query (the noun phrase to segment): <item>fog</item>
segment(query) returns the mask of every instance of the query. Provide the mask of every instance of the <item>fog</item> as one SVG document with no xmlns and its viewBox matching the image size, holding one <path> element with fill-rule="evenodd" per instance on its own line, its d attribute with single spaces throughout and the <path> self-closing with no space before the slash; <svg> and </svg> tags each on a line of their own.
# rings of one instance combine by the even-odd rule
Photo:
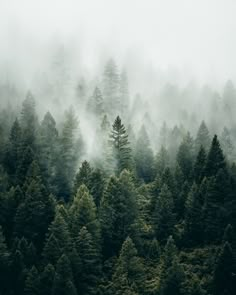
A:
<svg viewBox="0 0 236 295">
<path fill-rule="evenodd" d="M 88 154 L 94 153 L 93 146 L 93 138 L 96 132 L 95 121 L 89 120 L 85 105 L 78 101 L 75 89 L 84 80 L 87 88 L 86 100 L 91 96 L 95 86 L 102 86 L 104 66 L 111 57 L 118 67 L 119 73 L 126 69 L 129 85 L 129 97 L 128 110 L 124 117 L 127 126 L 131 123 L 136 133 L 143 123 L 149 130 L 149 135 L 153 140 L 154 148 L 158 140 L 155 135 L 165 121 L 172 127 L 176 124 L 182 124 L 194 134 L 202 120 L 206 121 L 213 132 L 221 132 L 223 127 L 233 128 L 235 124 L 232 114 L 225 113 L 225 107 L 229 102 L 224 101 L 224 88 L 227 80 L 236 81 L 236 61 L 235 57 L 236 47 L 236 21 L 235 17 L 236 5 L 235 0 L 181 0 L 177 1 L 143 0 L 118 0 L 80 1 L 66 0 L 36 1 L 32 0 L 10 1 L 0 0 L 0 60 L 1 108 L 11 105 L 18 112 L 28 90 L 32 92 L 36 100 L 40 121 L 48 110 L 60 121 L 65 110 L 72 105 L 78 116 L 81 129 L 88 147 Z M 234 98 L 230 97 L 233 105 L 228 108 L 234 110 Z M 234 88 L 231 82 L 229 87 L 233 93 Z M 4 89 L 7 84 L 9 88 L 7 93 Z M 114 118 L 110 114 L 109 118 L 111 123 Z"/>
</svg>

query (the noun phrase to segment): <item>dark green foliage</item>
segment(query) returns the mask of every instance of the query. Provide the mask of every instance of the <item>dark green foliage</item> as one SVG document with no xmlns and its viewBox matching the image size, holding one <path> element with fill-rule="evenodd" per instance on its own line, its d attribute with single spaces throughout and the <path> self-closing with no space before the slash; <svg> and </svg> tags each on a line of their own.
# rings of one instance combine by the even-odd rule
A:
<svg viewBox="0 0 236 295">
<path fill-rule="evenodd" d="M 193 140 L 190 135 L 189 132 L 180 145 L 179 148 L 177 155 L 177 163 L 178 163 L 185 178 L 186 179 L 191 179 L 192 176 L 190 171 L 192 170 L 193 164 Z"/>
<path fill-rule="evenodd" d="M 70 262 L 68 258 L 65 254 L 63 254 L 58 261 L 56 267 L 55 275 L 54 277 L 52 289 L 52 295 L 75 295 L 78 293 L 77 292 L 74 286 L 73 279 L 73 275 Z"/>
<path fill-rule="evenodd" d="M 7 145 L 5 154 L 4 159 L 4 167 L 6 171 L 11 178 L 12 183 L 15 184 L 16 179 L 15 178 L 16 170 L 18 167 L 20 163 L 20 150 L 22 141 L 21 140 L 22 134 L 20 125 L 17 119 L 16 119 L 12 126 L 12 127 L 10 132 L 9 141 Z"/>
<path fill-rule="evenodd" d="M 25 285 L 24 294 L 29 295 L 39 295 L 40 293 L 40 288 L 39 290 L 40 283 L 38 270 L 33 266 L 28 273 L 26 278 Z"/>
<path fill-rule="evenodd" d="M 41 249 L 44 239 L 46 233 L 49 225 L 53 218 L 54 210 L 54 203 L 52 198 L 48 194 L 40 180 L 40 177 L 36 176 L 31 181 L 29 176 L 29 182 L 26 186 L 25 191 L 25 198 L 23 202 L 19 206 L 16 213 L 15 220 L 15 235 L 19 237 L 22 236 L 26 237 L 30 241 L 31 241 Z"/>
<path fill-rule="evenodd" d="M 213 293 L 214 295 L 227 294 L 231 295 L 235 294 L 236 290 L 235 266 L 232 250 L 228 242 L 226 242 L 223 246 L 220 253 L 218 258 L 216 264 L 213 277 Z"/>
<path fill-rule="evenodd" d="M 40 285 L 39 283 L 40 289 L 40 295 L 51 295 L 52 287 L 54 279 L 55 274 L 55 270 L 53 266 L 51 264 L 47 264 L 49 265 L 46 265 L 43 271 L 40 275 Z"/>
<path fill-rule="evenodd" d="M 75 196 L 71 205 L 68 212 L 69 214 L 69 222 L 71 233 L 73 238 L 77 238 L 80 230 L 84 227 L 86 227 L 88 231 L 92 236 L 95 242 L 98 242 L 100 239 L 100 225 L 98 220 L 96 207 L 92 197 L 89 193 L 85 185 L 82 185 Z"/>
<path fill-rule="evenodd" d="M 199 184 L 202 180 L 204 176 L 204 172 L 206 161 L 206 154 L 205 150 L 203 146 L 200 146 L 200 149 L 197 155 L 197 157 L 193 167 L 193 176 L 196 183 Z"/>
<path fill-rule="evenodd" d="M 185 227 L 185 244 L 188 245 L 192 246 L 199 245 L 199 243 L 203 242 L 203 238 L 202 234 L 203 230 L 203 216 L 202 207 L 201 203 L 199 199 L 199 193 L 197 185 L 194 183 L 189 193 L 188 198 L 186 202 L 186 206 Z"/>
<path fill-rule="evenodd" d="M 6 110 L 0 111 L 0 295 L 101 295 L 125 294 L 139 295 L 231 295 L 235 294 L 236 254 L 235 230 L 236 226 L 236 166 L 232 162 L 234 158 L 235 126 L 228 124 L 234 114 L 225 109 L 224 100 L 234 97 L 231 86 L 223 95 L 223 112 L 232 113 L 222 134 L 222 150 L 216 135 L 210 147 L 208 129 L 203 121 L 194 142 L 186 127 L 191 122 L 192 131 L 196 126 L 197 119 L 182 110 L 180 115 L 184 124 L 170 129 L 164 124 L 159 138 L 155 127 L 159 122 L 154 122 L 151 114 L 145 113 L 147 107 L 141 98 L 135 100 L 132 110 L 143 110 L 143 119 L 129 112 L 128 80 L 125 72 L 119 74 L 114 62 L 110 61 L 106 67 L 103 84 L 103 94 L 97 87 L 90 98 L 92 80 L 85 89 L 85 81 L 81 83 L 78 94 L 80 101 L 76 110 L 72 108 L 66 113 L 64 121 L 56 121 L 48 111 L 39 126 L 34 99 L 29 92 L 23 104 L 18 123 L 15 112 Z M 82 121 L 81 132 L 87 138 L 91 137 L 83 120 L 87 104 L 89 111 L 87 120 L 96 125 L 87 149 L 84 150 L 82 138 L 78 125 L 77 114 Z M 206 118 L 212 131 L 221 128 L 212 125 L 212 118 Z M 110 125 L 109 120 L 116 117 L 109 140 Z M 127 132 L 120 118 L 120 114 L 129 127 Z M 172 94 L 177 94 L 175 87 L 168 87 Z M 137 134 L 137 130 L 143 123 L 146 127 Z M 63 95 L 63 84 L 58 95 Z M 152 152 L 158 152 L 154 160 Z"/>
<path fill-rule="evenodd" d="M 100 259 L 99 250 L 96 244 L 92 235 L 88 231 L 86 227 L 82 227 L 79 233 L 78 237 L 76 241 L 76 248 L 80 264 L 79 263 L 80 268 L 78 278 L 77 278 L 80 292 L 83 294 L 88 294 L 88 295 L 97 293 L 96 287 L 98 286 L 99 279 L 101 275 L 101 263 Z"/>
<path fill-rule="evenodd" d="M 219 169 L 225 169 L 226 165 L 225 160 L 220 144 L 216 135 L 215 135 L 212 141 L 210 149 L 207 157 L 205 171 L 205 175 L 208 176 L 215 176 L 217 173 Z"/>
<path fill-rule="evenodd" d="M 101 225 L 103 242 L 103 247 L 104 255 L 109 257 L 111 255 L 117 254 L 124 240 L 127 236 L 132 234 L 133 230 L 133 226 L 137 217 L 138 212 L 137 209 L 136 196 L 136 192 L 131 173 L 125 170 L 121 174 L 119 178 L 113 177 L 110 178 L 101 203 L 100 216 Z"/>
<path fill-rule="evenodd" d="M 112 287 L 113 294 L 142 294 L 143 290 L 143 285 L 145 281 L 145 275 L 143 266 L 141 261 L 137 254 L 137 251 L 134 244 L 132 240 L 128 237 L 124 242 L 122 246 L 118 260 L 116 265 L 114 274 L 112 277 Z"/>
<path fill-rule="evenodd" d="M 43 255 L 46 262 L 55 265 L 60 256 L 64 253 L 68 254 L 70 252 L 71 244 L 72 244 L 69 229 L 67 224 L 60 212 L 57 209 L 55 217 L 51 224 L 49 228 L 48 235 L 43 252 Z"/>
<path fill-rule="evenodd" d="M 131 150 L 129 146 L 128 136 L 125 128 L 121 121 L 120 117 L 118 116 L 115 120 L 112 126 L 112 131 L 110 137 L 110 142 L 112 149 L 114 157 L 114 163 L 116 168 L 115 168 L 118 174 L 124 169 L 128 169 L 131 168 Z"/>
<path fill-rule="evenodd" d="M 134 156 L 137 174 L 137 176 L 144 180 L 145 182 L 149 182 L 153 180 L 154 176 L 154 159 L 153 152 L 150 146 L 150 143 L 148 135 L 146 130 L 144 126 L 143 125 L 140 131 L 136 144 L 134 154 L 135 152 L 135 156 Z"/>
<path fill-rule="evenodd" d="M 152 217 L 153 226 L 155 233 L 156 236 L 159 241 L 164 242 L 167 240 L 168 236 L 172 234 L 174 231 L 175 219 L 173 198 L 171 193 L 166 185 L 163 185 L 157 200 L 154 212 L 153 213 L 153 219 Z"/>
</svg>

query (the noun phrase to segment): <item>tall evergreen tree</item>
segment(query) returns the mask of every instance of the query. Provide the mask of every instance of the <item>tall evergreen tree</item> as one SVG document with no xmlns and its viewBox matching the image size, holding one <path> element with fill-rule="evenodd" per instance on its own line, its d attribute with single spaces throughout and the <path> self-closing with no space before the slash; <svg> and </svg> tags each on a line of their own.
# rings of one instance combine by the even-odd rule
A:
<svg viewBox="0 0 236 295">
<path fill-rule="evenodd" d="M 142 294 L 144 290 L 145 275 L 143 266 L 139 257 L 138 256 L 137 251 L 133 242 L 131 238 L 128 237 L 124 242 L 122 246 L 118 260 L 115 269 L 115 271 L 112 277 L 112 286 L 113 294 Z"/>
<path fill-rule="evenodd" d="M 68 258 L 65 254 L 63 254 L 58 261 L 56 268 L 53 284 L 52 289 L 52 295 L 75 295 L 77 294 L 77 290 L 75 288 L 73 280 L 74 280 L 70 262 Z"/>
<path fill-rule="evenodd" d="M 198 152 L 201 146 L 202 146 L 207 152 L 210 146 L 210 138 L 209 131 L 204 121 L 202 121 L 197 133 L 197 135 L 195 141 L 195 149 L 196 153 Z"/>
<path fill-rule="evenodd" d="M 208 176 L 215 176 L 220 168 L 225 169 L 226 165 L 225 160 L 220 144 L 216 135 L 215 135 L 212 141 L 210 149 L 207 157 L 205 171 L 205 175 Z"/>
<path fill-rule="evenodd" d="M 140 130 L 135 149 L 135 157 L 134 155 L 135 160 L 137 175 L 146 182 L 149 182 L 153 180 L 154 176 L 154 159 L 153 152 L 150 146 L 150 141 L 146 130 L 144 126 L 142 126 L 141 130 Z"/>
<path fill-rule="evenodd" d="M 90 234 L 92 235 L 94 242 L 99 243 L 100 241 L 100 225 L 97 216 L 97 212 L 95 204 L 92 197 L 89 193 L 86 187 L 84 188 L 83 189 L 83 184 L 80 190 L 79 190 L 74 198 L 70 208 L 69 209 L 69 213 L 70 227 L 72 235 L 73 238 L 77 238 L 78 236 L 79 231 L 85 226 Z M 97 244 L 98 248 L 99 244 Z"/>
<path fill-rule="evenodd" d="M 87 295 L 97 294 L 98 289 L 98 285 L 101 274 L 101 264 L 98 246 L 94 241 L 94 239 L 85 226 L 80 229 L 78 237 L 76 241 L 76 248 L 78 255 L 80 263 L 80 270 L 78 280 L 79 289 L 82 294 L 89 294 Z"/>
<path fill-rule="evenodd" d="M 110 137 L 110 142 L 113 152 L 115 160 L 116 168 L 119 174 L 123 169 L 127 169 L 131 167 L 131 150 L 129 146 L 128 136 L 125 127 L 122 123 L 120 117 L 118 116 L 115 120 L 112 127 L 112 131 Z"/>
<path fill-rule="evenodd" d="M 219 255 L 217 262 L 215 266 L 213 277 L 213 293 L 214 295 L 227 294 L 231 295 L 235 294 L 236 290 L 236 286 L 235 269 L 234 259 L 231 247 L 230 247 L 229 243 L 226 242 L 223 246 Z"/>
<path fill-rule="evenodd" d="M 112 115 L 117 112 L 119 103 L 119 97 L 118 93 L 119 87 L 119 77 L 117 67 L 113 59 L 110 59 L 105 66 L 104 72 L 103 75 L 103 92 L 105 107 L 106 112 Z"/>
<path fill-rule="evenodd" d="M 137 210 L 136 195 L 136 191 L 132 180 L 132 176 L 130 172 L 125 170 L 121 173 L 120 178 L 111 177 L 109 181 L 101 202 L 100 216 L 102 233 L 103 243 L 103 250 L 105 257 L 109 257 L 115 254 L 117 254 L 124 240 L 128 235 L 132 236 L 133 230 L 133 226 L 137 217 L 138 212 Z"/>
<path fill-rule="evenodd" d="M 175 221 L 174 208 L 173 198 L 171 193 L 166 185 L 163 185 L 163 186 L 157 200 L 155 210 L 153 213 L 152 222 L 153 222 L 153 226 L 155 233 L 156 236 L 159 241 L 164 242 L 167 240 L 168 236 L 172 234 L 174 230 Z"/>
</svg>

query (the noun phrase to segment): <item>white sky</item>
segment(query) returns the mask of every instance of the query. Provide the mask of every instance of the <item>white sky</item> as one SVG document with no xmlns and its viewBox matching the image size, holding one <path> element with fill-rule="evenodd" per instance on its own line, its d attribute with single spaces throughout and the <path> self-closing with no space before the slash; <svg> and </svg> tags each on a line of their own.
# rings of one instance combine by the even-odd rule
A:
<svg viewBox="0 0 236 295">
<path fill-rule="evenodd" d="M 117 59 L 135 55 L 145 64 L 151 64 L 154 68 L 167 69 L 171 66 L 179 68 L 183 71 L 192 71 L 202 79 L 225 80 L 229 78 L 236 80 L 236 0 L 92 0 L 0 0 L 0 59 L 12 57 L 9 52 L 19 52 L 18 59 L 23 54 L 29 56 L 34 53 L 34 48 L 42 46 L 42 44 L 58 34 L 67 40 L 79 42 L 86 63 L 91 67 L 102 52 L 111 51 Z"/>
</svg>

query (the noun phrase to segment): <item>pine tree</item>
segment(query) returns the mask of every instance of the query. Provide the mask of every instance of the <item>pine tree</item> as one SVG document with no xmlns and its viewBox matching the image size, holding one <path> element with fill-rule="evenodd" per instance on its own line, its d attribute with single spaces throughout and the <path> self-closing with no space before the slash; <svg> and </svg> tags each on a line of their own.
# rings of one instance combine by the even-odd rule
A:
<svg viewBox="0 0 236 295">
<path fill-rule="evenodd" d="M 45 188 L 40 179 L 40 175 L 36 175 L 32 177 L 29 174 L 28 181 L 26 181 L 25 193 L 25 197 L 24 201 L 20 204 L 17 210 L 15 218 L 15 235 L 19 237 L 23 236 L 34 243 L 35 246 L 39 249 L 41 249 L 43 241 L 49 225 L 53 218 L 54 212 L 54 203 L 52 198 L 48 194 Z M 33 166 L 37 166 L 36 162 L 32 164 L 31 168 L 34 169 Z"/>
<path fill-rule="evenodd" d="M 60 258 L 57 263 L 56 270 L 53 283 L 52 290 L 52 295 L 75 295 L 78 293 L 77 292 L 74 286 L 73 280 L 73 275 L 70 262 L 68 258 L 64 253 Z"/>
<path fill-rule="evenodd" d="M 194 183 L 188 196 L 188 198 L 186 202 L 186 206 L 185 227 L 185 240 L 187 245 L 193 246 L 197 245 L 202 242 L 203 221 L 202 218 L 203 218 L 202 213 L 202 206 L 199 199 L 199 194 L 197 185 Z"/>
<path fill-rule="evenodd" d="M 66 254 L 70 253 L 71 243 L 72 245 L 70 233 L 67 224 L 65 221 L 60 212 L 56 211 L 56 214 L 54 219 L 49 227 L 48 234 L 43 252 L 43 256 L 46 262 L 55 265 L 56 262 L 63 253 Z"/>
<path fill-rule="evenodd" d="M 42 171 L 42 176 L 44 180 L 45 184 L 46 182 L 50 188 L 53 189 L 53 179 L 55 171 L 56 163 L 56 157 L 58 142 L 58 132 L 56 127 L 56 123 L 49 111 L 45 115 L 40 127 L 39 135 L 40 153 L 40 164 Z"/>
<path fill-rule="evenodd" d="M 162 283 L 164 282 L 168 275 L 169 269 L 172 267 L 177 256 L 177 250 L 175 242 L 172 236 L 169 236 L 165 245 L 163 253 L 161 256 L 161 265 L 160 282 Z"/>
<path fill-rule="evenodd" d="M 210 138 L 209 131 L 204 121 L 202 121 L 197 133 L 197 135 L 195 141 L 195 149 L 196 153 L 198 152 L 201 146 L 206 150 L 208 151 L 208 150 L 210 146 Z"/>
<path fill-rule="evenodd" d="M 225 169 L 226 165 L 225 160 L 220 144 L 216 135 L 215 135 L 212 141 L 212 143 L 209 152 L 207 156 L 205 171 L 205 175 L 209 177 L 210 176 L 215 176 L 220 168 Z"/>
<path fill-rule="evenodd" d="M 206 163 L 206 154 L 205 150 L 203 146 L 201 146 L 199 151 L 195 162 L 193 168 L 193 176 L 196 183 L 199 184 L 202 180 L 204 176 L 204 171 Z"/>
<path fill-rule="evenodd" d="M 215 267 L 213 278 L 213 293 L 214 295 L 227 294 L 231 295 L 235 294 L 236 290 L 235 268 L 234 263 L 234 259 L 231 247 L 230 247 L 229 243 L 226 242 L 222 248 L 220 253 L 216 264 Z"/>
<path fill-rule="evenodd" d="M 171 193 L 166 185 L 163 185 L 160 193 L 157 200 L 155 210 L 153 213 L 153 215 L 152 219 L 154 231 L 157 238 L 159 242 L 164 242 L 167 240 L 168 236 L 172 234 L 174 230 L 175 221 L 174 208 L 173 198 Z"/>
<path fill-rule="evenodd" d="M 96 118 L 100 118 L 104 113 L 104 103 L 102 94 L 99 88 L 97 87 L 95 87 L 94 91 L 92 96 L 88 102 L 87 107 L 88 111 L 92 113 Z"/>
<path fill-rule="evenodd" d="M 3 235 L 2 228 L 0 225 L 0 294 L 5 294 L 9 286 L 8 287 L 9 279 L 9 275 L 11 278 L 11 274 L 9 271 L 9 265 L 10 257 L 5 240 L 5 238 Z"/>
<path fill-rule="evenodd" d="M 165 281 L 161 281 L 160 292 L 161 295 L 173 295 L 171 294 L 179 295 L 183 295 L 185 294 L 182 287 L 183 283 L 185 279 L 184 273 L 183 269 L 181 265 L 175 261 L 174 261 L 173 265 L 169 268 L 167 275 L 167 277 L 163 280 Z"/>
<path fill-rule="evenodd" d="M 227 215 L 226 209 L 224 205 L 230 194 L 230 184 L 227 172 L 221 168 L 215 177 L 211 177 L 208 183 L 208 186 L 206 192 L 205 203 L 204 207 L 205 225 L 205 235 L 208 242 L 216 241 L 220 240 L 223 234 L 224 229 L 227 224 Z"/>
<path fill-rule="evenodd" d="M 35 100 L 31 92 L 28 92 L 24 101 L 23 102 L 22 106 L 20 122 L 22 130 L 22 149 L 24 153 L 24 149 L 28 146 L 33 149 L 34 152 L 36 148 L 36 133 L 38 129 L 38 120 L 35 109 Z"/>
<path fill-rule="evenodd" d="M 79 187 L 83 184 L 89 188 L 90 186 L 90 179 L 92 171 L 92 167 L 91 169 L 89 162 L 85 161 L 83 161 L 81 167 L 79 168 L 79 172 L 76 174 L 74 186 L 74 194 L 76 194 Z"/>
<path fill-rule="evenodd" d="M 177 162 L 179 165 L 182 171 L 185 178 L 186 179 L 191 179 L 191 174 L 193 163 L 193 141 L 189 133 L 188 133 L 186 137 L 183 140 L 179 147 L 179 149 L 177 155 Z"/>
<path fill-rule="evenodd" d="M 54 279 L 55 274 L 55 270 L 52 264 L 49 264 L 45 266 L 43 271 L 40 275 L 40 295 L 51 295 L 52 287 Z"/>
<path fill-rule="evenodd" d="M 55 184 L 57 188 L 57 195 L 62 198 L 68 200 L 71 194 L 72 186 L 78 159 L 78 150 L 77 144 L 78 142 L 76 136 L 76 132 L 78 132 L 78 121 L 74 109 L 71 107 L 65 114 L 65 121 L 64 121 L 62 133 L 60 137 L 60 149 L 58 157 L 56 171 L 55 180 Z"/>
<path fill-rule="evenodd" d="M 113 152 L 114 159 L 116 164 L 116 169 L 118 173 L 118 174 L 124 169 L 129 169 L 131 165 L 131 150 L 129 146 L 128 136 L 125 128 L 121 121 L 120 117 L 118 116 L 115 120 L 113 126 L 112 125 L 113 128 L 110 137 L 110 142 Z"/>
<path fill-rule="evenodd" d="M 25 285 L 24 294 L 29 295 L 38 295 L 40 294 L 39 285 L 39 275 L 38 271 L 35 266 L 32 266 L 32 267 L 29 271 L 26 278 Z"/>
<path fill-rule="evenodd" d="M 155 169 L 158 174 L 161 175 L 164 170 L 169 166 L 169 157 L 167 149 L 163 146 L 161 146 L 161 148 L 156 157 L 155 164 L 156 169 Z"/>
<path fill-rule="evenodd" d="M 137 209 L 136 196 L 136 192 L 132 178 L 131 173 L 125 170 L 121 173 L 120 178 L 111 177 L 109 181 L 101 202 L 100 215 L 103 243 L 103 249 L 105 257 L 109 257 L 115 254 L 117 254 L 125 238 L 129 235 L 131 236 L 133 232 L 133 226 L 137 217 L 138 212 Z"/>
<path fill-rule="evenodd" d="M 74 198 L 70 208 L 69 209 L 69 213 L 70 227 L 72 235 L 73 238 L 77 238 L 78 234 L 82 227 L 86 227 L 88 231 L 92 236 L 95 242 L 99 243 L 100 239 L 100 225 L 97 216 L 97 212 L 95 204 L 92 197 L 89 193 L 86 187 L 84 189 L 83 186 L 85 185 L 82 185 L 81 189 L 79 189 L 75 197 Z"/>
<path fill-rule="evenodd" d="M 22 136 L 20 124 L 19 125 L 18 119 L 16 119 L 13 124 L 11 128 L 9 139 L 4 157 L 4 167 L 6 171 L 10 177 L 11 182 L 14 186 L 16 180 L 15 179 L 16 170 L 19 165 L 20 161 L 20 154 L 19 156 L 22 139 L 21 138 Z"/>
<path fill-rule="evenodd" d="M 142 294 L 143 290 L 143 286 L 145 279 L 145 275 L 143 266 L 140 259 L 137 254 L 137 251 L 133 242 L 132 239 L 128 237 L 124 242 L 122 246 L 118 260 L 115 269 L 114 274 L 112 277 L 112 286 L 113 294 Z"/>
<path fill-rule="evenodd" d="M 233 142 L 231 134 L 228 128 L 226 127 L 224 127 L 224 128 L 221 135 L 220 140 L 222 144 L 222 146 L 224 153 L 230 161 L 236 160 L 235 159 L 235 155 Z"/>
<path fill-rule="evenodd" d="M 144 126 L 143 125 L 139 133 L 134 153 L 135 153 L 135 157 L 134 155 L 135 160 L 137 175 L 146 182 L 149 182 L 153 180 L 154 176 L 154 159 L 153 152 L 150 146 L 150 141 L 146 130 Z"/>
<path fill-rule="evenodd" d="M 103 92 L 105 108 L 106 112 L 111 114 L 112 115 L 117 112 L 119 104 L 119 97 L 118 93 L 119 87 L 119 77 L 117 67 L 113 59 L 110 59 L 105 66 L 103 77 Z"/>
<path fill-rule="evenodd" d="M 78 255 L 80 263 L 80 268 L 79 277 L 77 278 L 80 292 L 83 294 L 89 294 L 87 295 L 97 294 L 97 288 L 99 280 L 101 273 L 101 264 L 98 246 L 94 241 L 94 239 L 85 226 L 80 229 L 78 237 L 76 241 L 76 248 Z"/>
</svg>

